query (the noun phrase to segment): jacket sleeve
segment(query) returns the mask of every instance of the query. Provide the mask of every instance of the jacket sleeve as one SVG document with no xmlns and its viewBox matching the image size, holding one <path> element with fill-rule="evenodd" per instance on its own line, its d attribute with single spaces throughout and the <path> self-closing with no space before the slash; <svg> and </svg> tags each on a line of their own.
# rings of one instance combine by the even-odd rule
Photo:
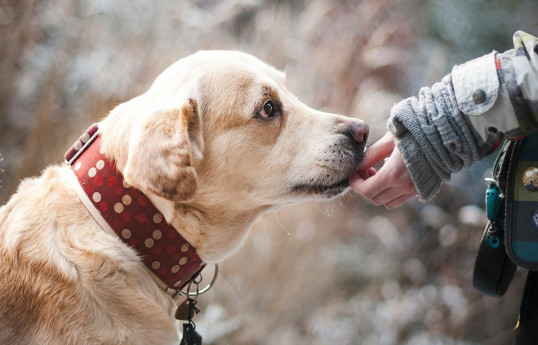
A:
<svg viewBox="0 0 538 345">
<path fill-rule="evenodd" d="M 459 66 L 455 66 L 452 71 L 452 83 L 459 109 L 467 116 L 470 122 L 486 144 L 490 144 L 497 139 L 496 133 L 500 132 L 510 139 L 516 139 L 524 136 L 538 129 L 538 39 L 523 32 L 519 31 L 514 34 L 514 48 L 501 54 L 494 52 Z"/>
<path fill-rule="evenodd" d="M 493 151 L 504 136 L 510 139 L 517 139 L 538 129 L 538 39 L 521 31 L 514 35 L 515 48 L 502 54 L 494 52 L 454 67 L 451 73 L 430 88 L 422 88 L 417 96 L 406 99 L 395 105 L 391 110 L 388 126 L 394 137 L 421 200 L 426 201 L 432 199 L 437 193 L 442 183 L 449 180 L 452 174 L 474 163 Z"/>
</svg>

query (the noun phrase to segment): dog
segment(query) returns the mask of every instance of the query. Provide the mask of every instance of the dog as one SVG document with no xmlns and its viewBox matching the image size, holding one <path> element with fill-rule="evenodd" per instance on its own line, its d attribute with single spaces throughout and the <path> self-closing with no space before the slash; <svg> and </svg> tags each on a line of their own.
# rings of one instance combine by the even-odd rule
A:
<svg viewBox="0 0 538 345">
<path fill-rule="evenodd" d="M 140 191 L 160 213 L 152 219 L 169 225 L 187 242 L 180 247 L 193 248 L 203 264 L 218 263 L 239 249 L 255 219 L 262 213 L 305 200 L 326 200 L 346 192 L 349 186 L 348 177 L 354 173 L 363 156 L 369 127 L 361 120 L 315 110 L 303 104 L 286 87 L 285 74 L 248 54 L 230 51 L 201 51 L 176 62 L 159 75 L 147 92 L 115 107 L 98 125 L 99 151 L 122 179 L 125 187 Z M 178 322 L 173 318 L 178 300 L 168 293 L 138 253 L 120 238 L 126 233 L 114 234 L 92 213 L 80 193 L 82 183 L 74 178 L 73 171 L 78 167 L 64 164 L 47 167 L 40 177 L 23 179 L 17 191 L 0 210 L 0 344 L 177 344 L 179 340 Z M 119 217 L 124 205 L 135 202 L 130 196 L 113 207 Z M 153 233 L 154 238 L 167 240 L 160 230 Z M 145 242 L 155 248 L 153 238 L 148 238 Z M 87 196 L 95 201 L 97 193 Z M 97 169 L 105 165 L 98 161 Z"/>
</svg>

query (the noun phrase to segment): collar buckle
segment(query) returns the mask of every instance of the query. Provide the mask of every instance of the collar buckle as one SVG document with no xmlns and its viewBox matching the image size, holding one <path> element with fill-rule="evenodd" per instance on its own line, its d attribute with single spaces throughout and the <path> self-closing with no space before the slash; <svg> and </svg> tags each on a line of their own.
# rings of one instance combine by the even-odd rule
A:
<svg viewBox="0 0 538 345">
<path fill-rule="evenodd" d="M 91 144 L 99 135 L 99 128 L 96 122 L 89 127 L 69 149 L 64 156 L 66 164 L 71 165 Z"/>
</svg>

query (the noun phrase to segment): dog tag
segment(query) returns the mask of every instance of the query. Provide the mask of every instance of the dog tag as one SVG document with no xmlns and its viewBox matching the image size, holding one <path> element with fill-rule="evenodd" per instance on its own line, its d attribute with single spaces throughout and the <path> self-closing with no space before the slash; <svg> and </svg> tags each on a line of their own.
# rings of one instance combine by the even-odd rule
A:
<svg viewBox="0 0 538 345">
<path fill-rule="evenodd" d="M 190 304 L 188 299 L 187 299 L 178 306 L 175 313 L 175 318 L 178 320 L 182 320 L 186 321 L 187 320 L 191 320 L 194 315 L 194 309 L 190 307 Z"/>
<path fill-rule="evenodd" d="M 180 343 L 180 345 L 201 345 L 202 343 L 202 339 L 201 335 L 197 333 L 194 327 L 191 323 L 187 323 L 183 324 L 183 337 Z"/>
</svg>

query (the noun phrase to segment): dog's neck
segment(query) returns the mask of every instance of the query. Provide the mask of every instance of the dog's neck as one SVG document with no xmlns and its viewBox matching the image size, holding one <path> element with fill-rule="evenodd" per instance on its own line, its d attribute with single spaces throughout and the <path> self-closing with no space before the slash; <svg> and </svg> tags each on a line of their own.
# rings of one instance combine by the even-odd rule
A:
<svg viewBox="0 0 538 345">
<path fill-rule="evenodd" d="M 268 210 L 270 207 L 246 207 L 231 208 L 229 204 L 215 202 L 214 198 L 206 198 L 202 195 L 195 197 L 193 201 L 186 203 L 175 203 L 160 197 L 148 195 L 153 204 L 162 212 L 168 222 L 190 243 L 196 248 L 198 254 L 206 264 L 218 263 L 234 253 L 240 248 L 252 225 L 259 215 Z"/>
</svg>

